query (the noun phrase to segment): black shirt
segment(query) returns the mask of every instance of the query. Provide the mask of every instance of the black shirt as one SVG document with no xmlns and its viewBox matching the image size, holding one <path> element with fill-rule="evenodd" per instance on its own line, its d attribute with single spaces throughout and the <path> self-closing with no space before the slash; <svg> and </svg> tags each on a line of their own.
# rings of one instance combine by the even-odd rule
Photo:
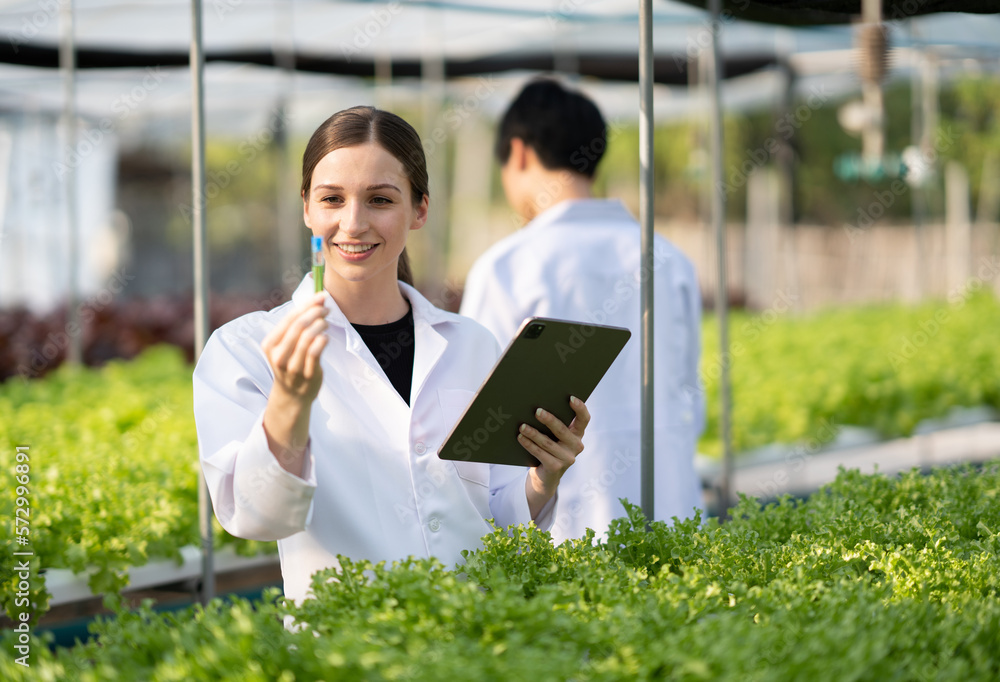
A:
<svg viewBox="0 0 1000 682">
<path fill-rule="evenodd" d="M 404 317 L 397 321 L 381 325 L 369 325 L 351 324 L 357 331 L 393 386 L 409 406 L 414 360 L 414 320 L 411 307 Z"/>
</svg>

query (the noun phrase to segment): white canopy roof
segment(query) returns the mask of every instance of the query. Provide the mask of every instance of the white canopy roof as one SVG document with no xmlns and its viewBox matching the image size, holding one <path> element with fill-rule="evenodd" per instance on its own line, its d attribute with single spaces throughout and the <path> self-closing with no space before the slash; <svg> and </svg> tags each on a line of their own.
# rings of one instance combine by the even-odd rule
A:
<svg viewBox="0 0 1000 682">
<path fill-rule="evenodd" d="M 633 51 L 637 49 L 637 3 L 633 0 L 476 0 L 386 2 L 319 0 L 205 0 L 204 41 L 206 52 L 293 46 L 304 53 L 347 54 L 362 58 L 390 52 L 395 59 L 417 58 L 426 53 L 444 52 L 459 58 L 563 48 L 593 51 Z M 74 0 L 77 45 L 143 51 L 186 50 L 190 37 L 190 0 Z M 774 51 L 779 45 L 790 53 L 851 47 L 850 26 L 786 28 L 730 19 L 723 28 L 726 52 Z M 0 31 L 12 42 L 53 45 L 59 40 L 59 0 L 0 0 Z M 997 16 L 952 14 L 914 17 L 926 41 L 998 50 Z M 658 53 L 685 53 L 693 33 L 706 28 L 706 13 L 688 5 L 665 0 L 656 4 L 654 12 L 654 42 Z"/>
<path fill-rule="evenodd" d="M 329 111 L 340 102 L 364 102 L 374 97 L 367 81 L 299 71 L 293 78 L 277 69 L 240 63 L 240 56 L 295 50 L 300 67 L 311 58 L 333 60 L 353 69 L 383 59 L 419 65 L 421 57 L 453 61 L 505 57 L 508 65 L 525 56 L 561 54 L 632 55 L 639 49 L 636 0 L 476 0 L 377 2 L 320 0 L 204 0 L 204 44 L 209 60 L 206 91 L 210 130 L 260 127 L 260 118 L 280 96 L 291 98 L 296 111 Z M 74 0 L 76 45 L 81 52 L 78 93 L 80 114 L 96 118 L 141 117 L 154 111 L 159 118 L 186 117 L 190 109 L 190 83 L 185 65 L 191 29 L 189 0 Z M 849 52 L 854 42 L 851 26 L 789 28 L 730 19 L 724 22 L 721 44 L 728 60 L 744 56 L 787 57 L 800 74 L 822 74 L 828 91 L 855 88 Z M 1000 16 L 947 14 L 891 23 L 893 45 L 903 47 L 912 43 L 911 28 L 916 27 L 920 42 L 959 49 L 962 57 L 978 56 L 994 68 L 1000 63 Z M 46 48 L 53 63 L 60 30 L 60 0 L 0 0 L 0 48 L 6 48 L 6 61 L 24 59 L 29 51 Z M 680 68 L 707 42 L 707 13 L 679 2 L 663 1 L 654 6 L 654 42 L 656 53 Z M 62 79 L 57 70 L 0 63 L 0 108 L 58 111 L 62 105 Z M 727 84 L 723 94 L 726 107 L 738 107 L 772 101 L 779 82 L 760 75 L 746 76 Z M 151 64 L 177 63 L 157 69 L 89 69 L 82 55 L 87 51 L 102 51 L 111 64 L 114 54 L 148 55 Z M 612 118 L 634 116 L 636 97 L 630 84 L 627 98 L 616 97 L 614 87 L 593 93 Z M 658 118 L 688 114 L 691 105 L 684 93 L 657 91 Z M 500 80 L 500 94 L 518 87 Z M 815 86 L 807 78 L 799 82 L 802 90 Z M 314 116 L 305 115 L 305 129 L 315 124 Z M 233 62 L 211 61 L 213 56 L 233 58 Z M 526 71 L 513 71 L 515 82 L 526 75 Z M 406 78 L 394 81 L 406 92 Z M 903 50 L 896 65 L 907 63 Z M 484 105 L 506 100 L 496 97 Z"/>
</svg>

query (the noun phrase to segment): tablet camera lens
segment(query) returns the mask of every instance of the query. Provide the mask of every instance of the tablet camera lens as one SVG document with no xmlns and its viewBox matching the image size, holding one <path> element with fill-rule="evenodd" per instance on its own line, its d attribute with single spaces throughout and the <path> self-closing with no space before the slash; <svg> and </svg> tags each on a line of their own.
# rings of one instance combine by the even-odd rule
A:
<svg viewBox="0 0 1000 682">
<path fill-rule="evenodd" d="M 541 335 L 545 328 L 544 324 L 538 323 L 533 323 L 528 326 L 525 333 L 525 337 L 531 339 L 537 338 Z"/>
</svg>

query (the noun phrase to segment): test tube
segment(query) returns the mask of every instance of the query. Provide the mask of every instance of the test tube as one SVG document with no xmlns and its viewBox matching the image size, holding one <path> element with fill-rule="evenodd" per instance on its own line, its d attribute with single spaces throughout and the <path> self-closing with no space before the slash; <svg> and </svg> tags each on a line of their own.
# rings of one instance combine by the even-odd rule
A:
<svg viewBox="0 0 1000 682">
<path fill-rule="evenodd" d="M 324 290 L 323 280 L 324 278 L 324 259 L 322 249 L 322 238 L 314 235 L 311 239 L 312 267 L 312 271 L 315 285 L 315 292 L 318 293 Z"/>
</svg>

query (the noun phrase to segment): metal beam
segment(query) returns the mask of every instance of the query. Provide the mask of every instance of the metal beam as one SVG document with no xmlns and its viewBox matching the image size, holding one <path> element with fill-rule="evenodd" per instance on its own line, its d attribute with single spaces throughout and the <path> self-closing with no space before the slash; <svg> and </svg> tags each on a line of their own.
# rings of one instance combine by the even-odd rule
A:
<svg viewBox="0 0 1000 682">
<path fill-rule="evenodd" d="M 80 323 L 79 262 L 81 257 L 78 240 L 77 197 L 78 160 L 77 147 L 76 76 L 76 58 L 73 1 L 69 0 L 60 7 L 60 29 L 59 62 L 63 77 L 64 95 L 62 124 L 66 158 L 63 177 L 66 224 L 67 274 L 68 281 L 67 300 L 67 327 L 69 340 L 67 361 L 73 364 L 81 365 L 83 358 L 82 346 L 83 332 Z"/>
<path fill-rule="evenodd" d="M 725 219 L 725 186 L 723 178 L 723 127 L 721 107 L 720 66 L 721 62 L 719 44 L 721 0 L 710 0 L 711 22 L 709 56 L 711 63 L 707 71 L 710 106 L 710 137 L 709 141 L 711 161 L 711 218 L 716 236 L 717 263 L 716 312 L 719 329 L 720 385 L 720 433 L 723 449 L 723 469 L 720 487 L 720 516 L 724 518 L 731 503 L 731 483 L 733 466 L 730 421 L 730 363 L 728 319 L 727 245 Z"/>
<path fill-rule="evenodd" d="M 192 0 L 192 36 L 190 50 L 190 65 L 192 84 L 192 198 L 194 298 L 194 340 L 195 360 L 199 358 L 207 340 L 208 326 L 208 300 L 207 241 L 205 227 L 205 196 L 204 189 L 205 167 L 204 102 L 204 65 L 202 25 L 202 0 Z M 199 465 L 199 515 L 202 550 L 202 587 L 201 600 L 203 604 L 215 597 L 215 581 L 213 548 L 212 505 L 202 469 Z"/>
<path fill-rule="evenodd" d="M 639 65 L 640 119 L 639 131 L 640 183 L 639 217 L 641 226 L 640 295 L 641 307 L 641 356 L 642 378 L 641 411 L 641 508 L 648 522 L 655 520 L 654 459 L 654 321 L 653 258 L 654 216 L 653 170 L 654 146 L 652 0 L 640 0 L 639 24 L 640 34 Z"/>
</svg>

